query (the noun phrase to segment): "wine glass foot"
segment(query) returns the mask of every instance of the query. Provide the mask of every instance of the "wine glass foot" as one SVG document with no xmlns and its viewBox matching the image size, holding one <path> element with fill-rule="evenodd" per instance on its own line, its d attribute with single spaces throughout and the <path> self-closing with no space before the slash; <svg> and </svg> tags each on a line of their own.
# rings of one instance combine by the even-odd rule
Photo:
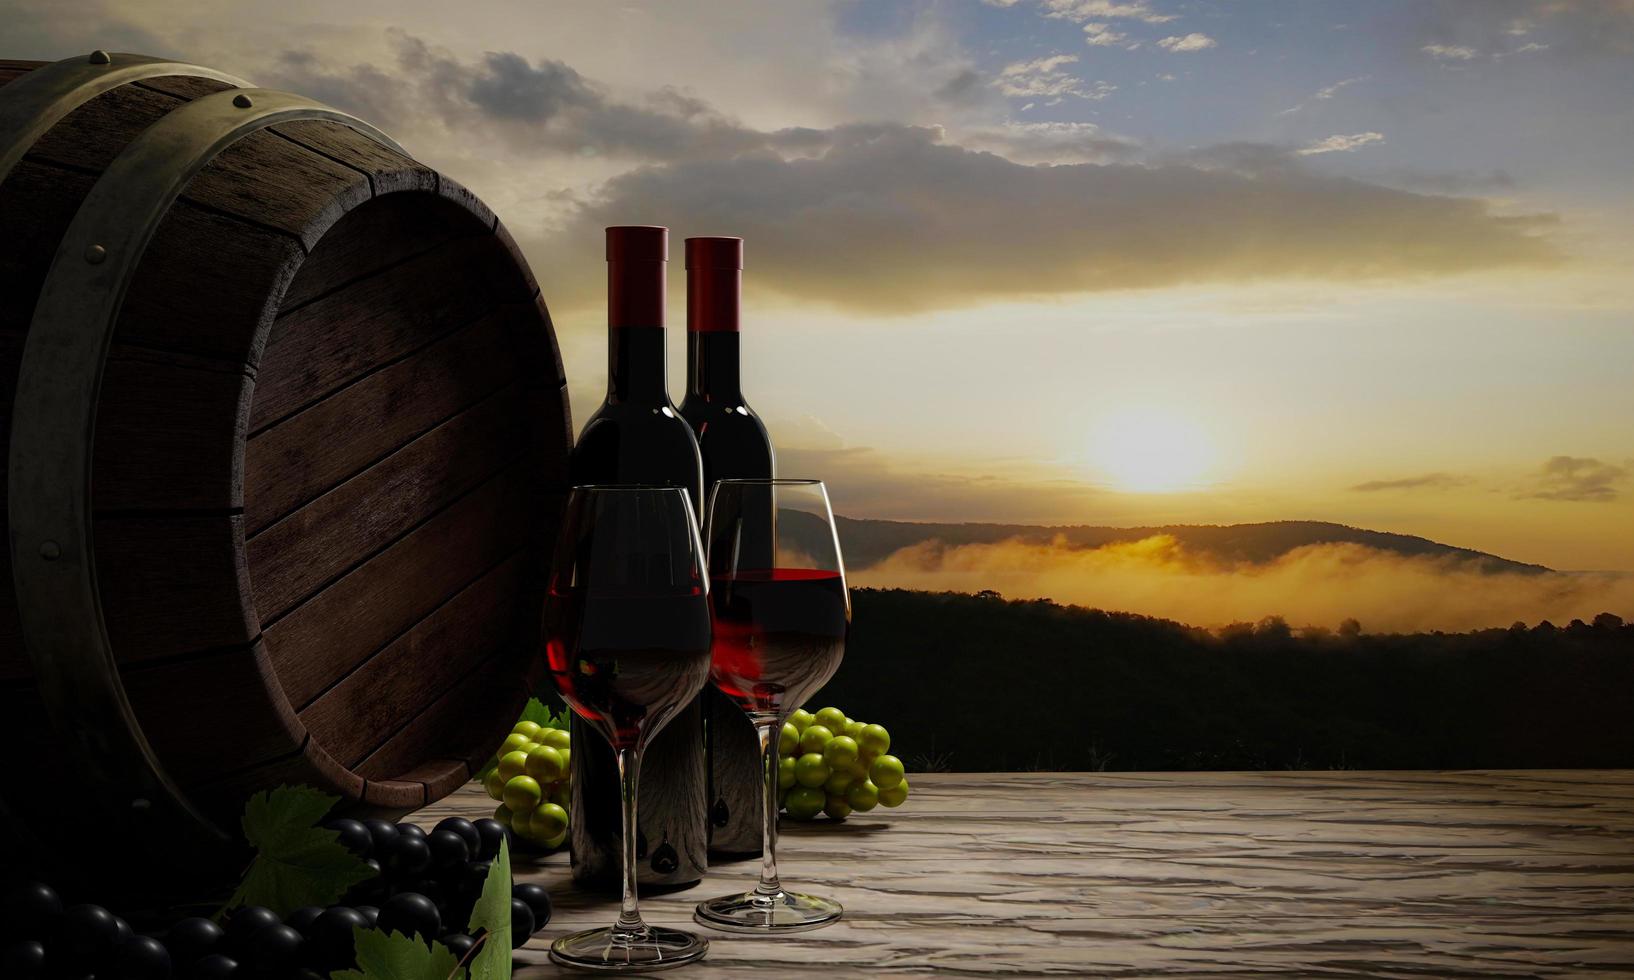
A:
<svg viewBox="0 0 1634 980">
<path fill-rule="evenodd" d="M 747 934 L 778 934 L 808 931 L 832 924 L 843 916 L 843 907 L 836 901 L 821 897 L 785 891 L 765 895 L 752 891 L 698 903 L 693 917 L 699 923 L 722 931 Z"/>
<path fill-rule="evenodd" d="M 689 932 L 652 926 L 636 930 L 627 930 L 611 927 L 582 931 L 559 938 L 550 947 L 550 957 L 554 962 L 571 968 L 607 973 L 646 973 L 682 966 L 702 959 L 708 951 L 708 940 Z"/>
</svg>

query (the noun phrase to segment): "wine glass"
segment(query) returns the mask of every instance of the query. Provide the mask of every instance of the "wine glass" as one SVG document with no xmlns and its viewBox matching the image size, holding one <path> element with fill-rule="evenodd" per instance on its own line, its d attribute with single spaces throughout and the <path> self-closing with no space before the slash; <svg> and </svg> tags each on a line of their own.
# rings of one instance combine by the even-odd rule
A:
<svg viewBox="0 0 1634 980">
<path fill-rule="evenodd" d="M 754 890 L 699 903 L 694 912 L 697 922 L 725 931 L 765 935 L 814 929 L 839 920 L 844 909 L 834 900 L 785 890 L 779 880 L 775 855 L 778 809 L 778 744 L 783 722 L 833 675 L 842 658 L 850 621 L 850 606 L 832 513 L 823 482 L 803 479 L 728 479 L 715 483 L 705 533 L 716 623 L 710 673 L 715 685 L 748 714 L 757 731 L 766 766 L 762 876 Z"/>
<path fill-rule="evenodd" d="M 636 885 L 637 789 L 642 749 L 667 722 L 696 697 L 708 679 L 711 636 L 708 585 L 694 513 L 685 489 L 633 486 L 577 486 L 569 494 L 543 610 L 543 634 L 552 679 L 566 702 L 588 727 L 607 739 L 615 751 L 621 784 L 623 880 L 621 914 L 613 926 L 566 935 L 552 943 L 550 957 L 563 965 L 608 972 L 644 972 L 692 963 L 706 955 L 708 941 L 689 932 L 647 925 L 639 914 Z"/>
</svg>

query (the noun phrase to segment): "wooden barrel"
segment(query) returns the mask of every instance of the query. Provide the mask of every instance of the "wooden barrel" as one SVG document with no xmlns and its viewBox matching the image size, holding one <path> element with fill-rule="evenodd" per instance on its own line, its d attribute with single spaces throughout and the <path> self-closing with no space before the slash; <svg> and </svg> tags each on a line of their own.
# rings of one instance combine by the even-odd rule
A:
<svg viewBox="0 0 1634 980">
<path fill-rule="evenodd" d="M 10 809 L 93 820 L 103 831 L 178 828 L 224 841 L 250 792 L 283 783 L 314 785 L 358 806 L 403 811 L 439 798 L 469 778 L 515 719 L 532 659 L 544 560 L 552 541 L 571 436 L 563 374 L 550 319 L 525 261 L 497 218 L 465 189 L 415 160 L 369 125 L 303 97 L 258 88 L 213 70 L 140 56 L 97 52 L 55 63 L 0 62 L 0 396 L 11 589 L 0 589 L 0 730 L 9 764 L 0 781 Z"/>
</svg>

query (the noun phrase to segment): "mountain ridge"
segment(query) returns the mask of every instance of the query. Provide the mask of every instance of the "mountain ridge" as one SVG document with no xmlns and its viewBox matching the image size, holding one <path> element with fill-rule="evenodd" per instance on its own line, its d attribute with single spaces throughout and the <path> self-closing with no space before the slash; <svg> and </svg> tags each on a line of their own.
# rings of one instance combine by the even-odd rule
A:
<svg viewBox="0 0 1634 980">
<path fill-rule="evenodd" d="M 1546 566 L 1522 562 L 1417 536 L 1366 529 L 1328 521 L 1279 521 L 1232 524 L 1182 524 L 1124 527 L 1092 525 L 1035 525 L 976 522 L 955 523 L 898 521 L 836 516 L 836 527 L 848 566 L 860 569 L 871 567 L 904 548 L 935 541 L 950 547 L 1015 540 L 1044 544 L 1061 538 L 1069 547 L 1087 549 L 1164 535 L 1173 536 L 1183 547 L 1231 561 L 1266 564 L 1298 548 L 1316 544 L 1351 543 L 1409 557 L 1445 558 L 1470 563 L 1484 573 L 1548 574 L 1555 571 Z"/>
</svg>

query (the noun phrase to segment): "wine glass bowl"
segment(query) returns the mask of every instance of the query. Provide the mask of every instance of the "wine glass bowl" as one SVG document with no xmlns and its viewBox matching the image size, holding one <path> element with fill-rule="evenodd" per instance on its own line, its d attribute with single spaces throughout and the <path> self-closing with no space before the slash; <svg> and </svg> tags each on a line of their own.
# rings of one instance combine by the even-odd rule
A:
<svg viewBox="0 0 1634 980">
<path fill-rule="evenodd" d="M 727 479 L 714 485 L 705 531 L 715 624 L 710 670 L 713 683 L 749 715 L 756 728 L 766 769 L 762 878 L 754 890 L 703 902 L 695 908 L 695 920 L 722 931 L 763 934 L 805 931 L 836 922 L 844 912 L 838 901 L 784 890 L 775 866 L 778 742 L 782 721 L 822 687 L 839 666 L 849 630 L 850 605 L 831 508 L 822 481 L 793 479 Z"/>
<path fill-rule="evenodd" d="M 702 548 L 687 491 L 679 487 L 576 486 L 569 495 L 544 603 L 542 638 L 552 680 L 574 713 L 614 748 L 620 777 L 622 810 L 623 892 L 620 917 L 613 926 L 559 937 L 551 947 L 552 960 L 571 967 L 609 972 L 648 972 L 693 962 L 706 954 L 708 941 L 685 931 L 649 926 L 640 917 L 636 894 L 636 794 L 642 749 L 651 738 L 700 692 L 708 679 L 712 632 Z"/>
</svg>

